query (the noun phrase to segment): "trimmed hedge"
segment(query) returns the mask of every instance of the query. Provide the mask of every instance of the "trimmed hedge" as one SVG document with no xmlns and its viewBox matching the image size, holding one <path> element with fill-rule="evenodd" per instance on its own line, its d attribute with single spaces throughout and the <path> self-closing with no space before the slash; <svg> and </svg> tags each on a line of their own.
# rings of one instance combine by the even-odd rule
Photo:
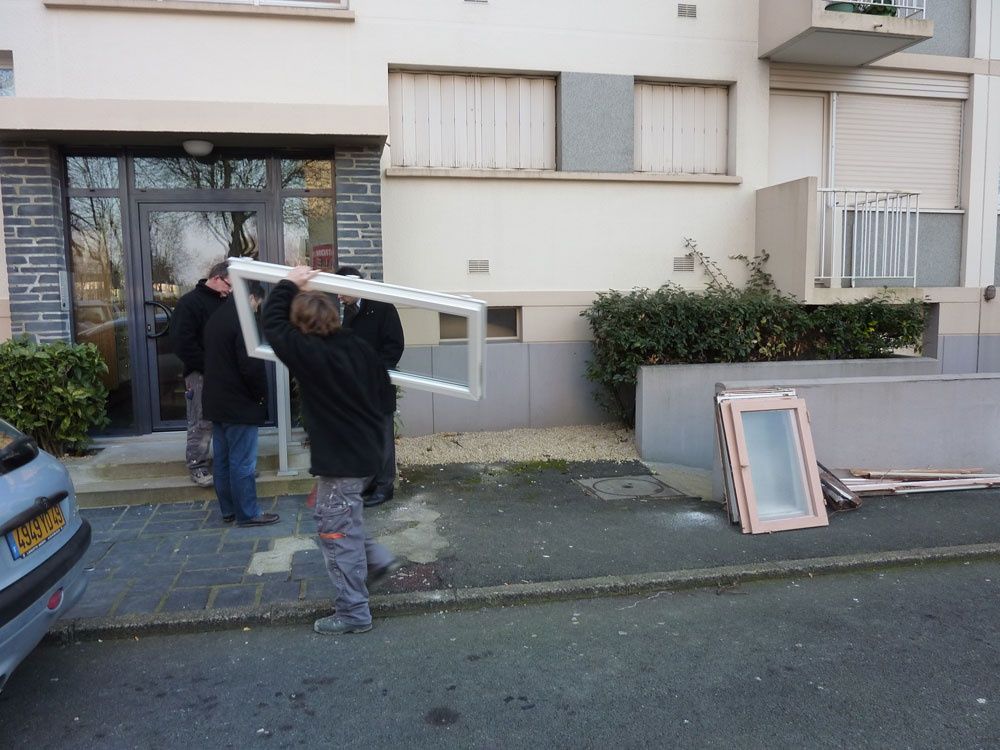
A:
<svg viewBox="0 0 1000 750">
<path fill-rule="evenodd" d="M 646 365 L 872 358 L 886 357 L 901 348 L 920 349 L 925 325 L 926 306 L 918 300 L 900 302 L 885 290 L 873 298 L 853 303 L 809 306 L 757 285 L 742 291 L 723 285 L 712 285 L 703 294 L 668 285 L 656 290 L 637 289 L 627 293 L 613 291 L 600 294 L 592 306 L 580 314 L 588 320 L 593 336 L 593 360 L 588 363 L 587 377 L 604 387 L 598 401 L 626 424 L 634 424 L 634 392 L 638 367 Z"/>
<path fill-rule="evenodd" d="M 89 430 L 107 425 L 106 404 L 108 392 L 100 377 L 108 368 L 94 344 L 70 344 L 63 342 L 37 344 L 25 339 L 13 339 L 0 344 L 0 417 L 34 438 L 41 448 L 57 456 L 84 450 L 89 442 Z"/>
</svg>

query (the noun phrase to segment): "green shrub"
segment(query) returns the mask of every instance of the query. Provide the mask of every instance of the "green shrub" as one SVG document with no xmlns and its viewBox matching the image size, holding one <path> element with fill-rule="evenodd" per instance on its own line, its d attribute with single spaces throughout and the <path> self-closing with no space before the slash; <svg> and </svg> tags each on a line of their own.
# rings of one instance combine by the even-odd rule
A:
<svg viewBox="0 0 1000 750">
<path fill-rule="evenodd" d="M 85 449 L 89 441 L 88 430 L 107 425 L 106 408 L 107 390 L 100 377 L 108 369 L 94 344 L 70 344 L 63 342 L 36 344 L 24 339 L 15 339 L 0 343 L 0 416 L 22 431 L 33 436 L 41 448 L 58 456 Z"/>
<path fill-rule="evenodd" d="M 925 306 L 917 300 L 899 302 L 886 291 L 857 303 L 807 306 L 773 290 L 761 266 L 766 257 L 747 262 L 752 274 L 747 289 L 737 289 L 706 265 L 713 278 L 705 292 L 693 292 L 670 284 L 655 290 L 637 289 L 627 293 L 612 291 L 599 294 L 596 302 L 580 314 L 588 320 L 593 336 L 593 358 L 587 366 L 587 377 L 604 388 L 598 399 L 608 411 L 630 425 L 634 423 L 634 400 L 637 368 L 644 365 L 871 358 L 890 356 L 898 348 L 920 349 L 925 323 Z"/>
</svg>

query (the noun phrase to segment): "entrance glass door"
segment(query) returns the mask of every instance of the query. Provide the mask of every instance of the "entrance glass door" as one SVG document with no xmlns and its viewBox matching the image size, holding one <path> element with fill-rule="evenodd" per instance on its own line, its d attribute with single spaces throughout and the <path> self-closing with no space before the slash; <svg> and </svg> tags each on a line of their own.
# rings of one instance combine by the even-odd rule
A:
<svg viewBox="0 0 1000 750">
<path fill-rule="evenodd" d="M 185 393 L 182 363 L 175 353 L 169 333 L 170 318 L 179 298 L 195 287 L 200 279 L 205 278 L 210 267 L 227 257 L 246 257 L 257 259 L 261 257 L 265 207 L 263 203 L 202 204 L 197 203 L 157 204 L 139 203 L 140 248 L 143 266 L 141 323 L 144 327 L 153 430 L 184 428 L 186 418 Z"/>
</svg>

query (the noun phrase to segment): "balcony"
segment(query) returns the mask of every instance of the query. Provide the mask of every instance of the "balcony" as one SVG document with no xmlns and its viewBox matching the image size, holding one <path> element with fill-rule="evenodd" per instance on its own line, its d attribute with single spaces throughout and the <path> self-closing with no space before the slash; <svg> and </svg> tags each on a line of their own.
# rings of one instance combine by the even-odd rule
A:
<svg viewBox="0 0 1000 750">
<path fill-rule="evenodd" d="M 890 286 L 916 286 L 916 267 L 919 232 L 919 193 L 911 191 L 891 191 L 860 188 L 822 188 L 817 191 L 819 204 L 819 249 L 816 271 L 816 285 L 829 287 L 885 285 Z"/>
<path fill-rule="evenodd" d="M 808 177 L 759 189 L 756 195 L 756 253 L 766 252 L 770 257 L 767 267 L 778 289 L 808 303 L 827 301 L 844 296 L 835 290 L 885 286 L 898 287 L 918 287 L 917 253 L 920 236 L 919 194 L 915 191 L 854 188 L 819 188 L 817 177 Z"/>
<path fill-rule="evenodd" d="M 850 67 L 857 67 L 871 63 L 933 37 L 934 22 L 926 19 L 926 0 L 891 0 L 890 15 L 877 15 L 860 12 L 848 12 L 826 9 L 835 4 L 828 0 L 759 0 L 758 56 L 779 62 Z M 841 3 L 835 5 L 844 8 L 863 9 L 871 3 Z"/>
</svg>

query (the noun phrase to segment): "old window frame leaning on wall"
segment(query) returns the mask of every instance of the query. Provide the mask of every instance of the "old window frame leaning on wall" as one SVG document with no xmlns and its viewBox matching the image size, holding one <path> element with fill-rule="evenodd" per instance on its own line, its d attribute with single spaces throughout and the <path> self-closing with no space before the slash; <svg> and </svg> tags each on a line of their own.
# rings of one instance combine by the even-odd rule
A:
<svg viewBox="0 0 1000 750">
<path fill-rule="evenodd" d="M 334 294 L 344 293 L 353 296 L 462 316 L 467 319 L 468 341 L 466 384 L 390 369 L 390 379 L 394 384 L 428 392 L 471 400 L 480 400 L 485 392 L 485 349 L 487 304 L 481 300 L 320 272 L 310 283 L 310 288 Z M 288 473 L 288 445 L 291 429 L 290 410 L 289 374 L 270 346 L 261 340 L 249 302 L 247 281 L 255 280 L 267 283 L 278 283 L 287 277 L 291 267 L 234 257 L 229 264 L 229 277 L 247 351 L 250 356 L 276 363 L 278 399 L 279 473 Z"/>
<path fill-rule="evenodd" d="M 723 472 L 731 518 L 739 522 L 744 533 L 757 534 L 829 525 L 818 470 L 805 401 L 787 393 L 721 394 L 716 395 L 718 427 L 723 466 Z M 765 441 L 755 429 L 747 430 L 747 419 L 768 412 L 785 412 L 782 435 L 769 434 Z M 798 512 L 768 510 L 772 497 L 763 493 L 769 490 L 798 497 Z M 754 463 L 759 479 L 754 479 Z M 764 461 L 772 461 L 768 468 Z"/>
</svg>

